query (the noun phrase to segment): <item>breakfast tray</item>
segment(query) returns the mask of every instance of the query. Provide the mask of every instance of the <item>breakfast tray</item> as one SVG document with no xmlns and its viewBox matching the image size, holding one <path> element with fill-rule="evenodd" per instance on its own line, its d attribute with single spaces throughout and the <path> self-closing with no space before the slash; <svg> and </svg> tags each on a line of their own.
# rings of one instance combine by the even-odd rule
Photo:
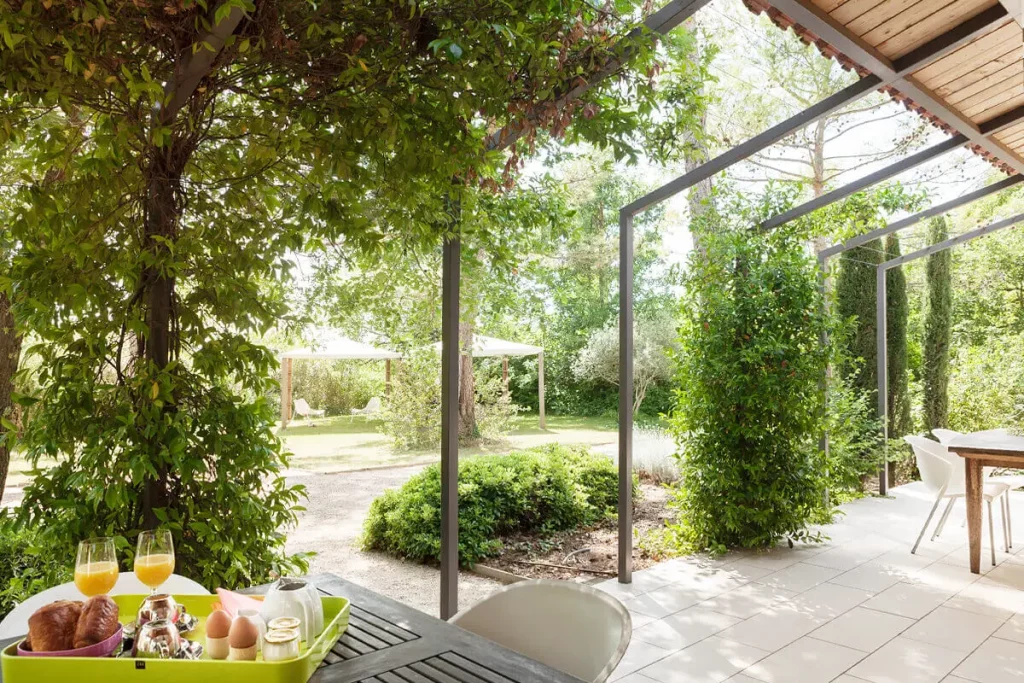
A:
<svg viewBox="0 0 1024 683">
<path fill-rule="evenodd" d="M 235 681 L 250 683 L 306 683 L 348 626 L 350 607 L 348 599 L 338 597 L 322 597 L 325 628 L 310 648 L 302 648 L 298 659 L 282 662 L 262 662 L 262 653 L 255 662 L 239 662 L 208 659 L 206 654 L 199 660 L 174 660 L 119 658 L 52 657 L 18 657 L 16 653 L 17 643 L 10 645 L 0 655 L 4 683 L 229 683 Z M 218 597 L 211 595 L 175 595 L 175 600 L 200 619 L 198 627 L 185 636 L 206 646 L 205 623 Z M 119 606 L 122 622 L 131 620 L 145 596 L 138 595 L 111 596 Z"/>
</svg>

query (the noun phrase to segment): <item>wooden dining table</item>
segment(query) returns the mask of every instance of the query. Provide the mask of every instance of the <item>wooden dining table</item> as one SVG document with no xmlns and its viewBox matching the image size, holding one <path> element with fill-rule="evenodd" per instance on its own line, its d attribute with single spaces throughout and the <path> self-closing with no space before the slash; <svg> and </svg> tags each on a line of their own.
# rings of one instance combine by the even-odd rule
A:
<svg viewBox="0 0 1024 683">
<path fill-rule="evenodd" d="M 969 541 L 970 571 L 976 574 L 980 574 L 982 535 L 982 513 L 985 467 L 1024 468 L 1024 436 L 1012 434 L 1007 430 L 991 430 L 957 436 L 947 444 L 948 450 L 964 459 L 965 471 L 965 488 Z"/>
<path fill-rule="evenodd" d="M 351 606 L 348 626 L 311 679 L 309 683 L 582 683 L 580 679 L 554 669 L 467 631 L 331 574 L 309 577 L 322 594 L 348 598 Z M 244 592 L 255 594 L 264 593 L 269 586 L 260 586 Z M 14 641 L 8 640 L 0 644 L 4 648 Z"/>
</svg>

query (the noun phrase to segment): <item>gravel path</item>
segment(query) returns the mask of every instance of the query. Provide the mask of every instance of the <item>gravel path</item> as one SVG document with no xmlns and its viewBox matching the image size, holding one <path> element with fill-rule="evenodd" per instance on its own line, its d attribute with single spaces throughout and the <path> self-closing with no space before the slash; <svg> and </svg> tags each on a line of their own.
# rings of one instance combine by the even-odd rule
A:
<svg viewBox="0 0 1024 683">
<path fill-rule="evenodd" d="M 289 483 L 304 484 L 308 490 L 307 510 L 301 514 L 298 528 L 289 534 L 287 549 L 291 552 L 314 550 L 319 554 L 311 560 L 310 573 L 330 572 L 435 616 L 439 613 L 440 574 L 438 569 L 402 561 L 380 553 L 359 551 L 357 541 L 372 500 L 389 488 L 397 488 L 424 467 L 409 467 L 331 474 L 321 474 L 291 470 L 288 477 Z M 502 584 L 462 571 L 459 583 L 459 607 L 469 606 L 499 588 Z"/>
</svg>

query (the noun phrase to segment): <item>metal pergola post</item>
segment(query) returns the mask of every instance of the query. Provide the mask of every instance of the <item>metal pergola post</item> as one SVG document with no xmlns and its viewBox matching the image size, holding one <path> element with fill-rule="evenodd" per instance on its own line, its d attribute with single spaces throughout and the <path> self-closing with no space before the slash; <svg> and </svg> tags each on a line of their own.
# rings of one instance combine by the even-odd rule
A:
<svg viewBox="0 0 1024 683">
<path fill-rule="evenodd" d="M 876 313 L 877 375 L 878 387 L 877 400 L 878 412 L 882 427 L 883 445 L 883 458 L 879 474 L 879 495 L 886 495 L 888 488 L 888 440 L 889 436 L 888 421 L 888 359 L 887 336 L 887 275 L 888 269 L 880 266 L 876 272 Z"/>
<path fill-rule="evenodd" d="M 441 367 L 442 402 L 441 429 L 441 568 L 440 617 L 446 620 L 458 613 L 458 580 L 459 566 L 458 515 L 459 397 L 459 379 L 460 241 L 457 235 L 444 239 L 442 263 L 442 332 Z"/>
<path fill-rule="evenodd" d="M 878 412 L 881 420 L 884 452 L 888 453 L 889 426 L 888 403 L 888 356 L 887 333 L 887 274 L 889 270 L 973 240 L 988 234 L 1014 226 L 1024 221 L 1024 212 L 989 224 L 941 242 L 879 264 L 876 269 L 877 288 L 876 301 Z M 879 495 L 886 495 L 888 487 L 887 474 L 888 459 L 886 455 L 883 462 L 879 476 Z"/>
<path fill-rule="evenodd" d="M 622 583 L 631 583 L 633 535 L 632 465 L 633 395 L 633 350 L 634 346 L 633 331 L 634 242 L 633 227 L 633 215 L 623 208 L 620 212 L 620 264 L 619 303 L 620 311 L 619 386 L 619 423 L 618 474 L 619 486 L 618 509 L 618 580 Z"/>
</svg>

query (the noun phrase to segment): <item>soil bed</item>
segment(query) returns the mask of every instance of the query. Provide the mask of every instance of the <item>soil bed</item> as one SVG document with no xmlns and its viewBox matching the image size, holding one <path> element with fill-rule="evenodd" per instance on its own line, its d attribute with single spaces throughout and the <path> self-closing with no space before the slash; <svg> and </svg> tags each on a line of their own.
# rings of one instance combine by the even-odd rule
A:
<svg viewBox="0 0 1024 683">
<path fill-rule="evenodd" d="M 500 556 L 489 558 L 480 564 L 531 579 L 543 578 L 563 580 L 587 581 L 605 579 L 617 575 L 617 523 L 612 520 L 593 527 L 562 532 L 543 538 L 528 534 L 519 534 L 503 538 L 504 550 Z M 667 505 L 671 493 L 661 484 L 642 481 L 640 485 L 640 495 L 635 502 L 634 517 L 634 528 L 640 537 L 653 530 L 661 528 L 673 516 Z M 656 563 L 654 559 L 644 555 L 634 542 L 633 557 L 633 569 L 643 569 Z M 562 565 L 558 567 L 530 564 Z"/>
</svg>

